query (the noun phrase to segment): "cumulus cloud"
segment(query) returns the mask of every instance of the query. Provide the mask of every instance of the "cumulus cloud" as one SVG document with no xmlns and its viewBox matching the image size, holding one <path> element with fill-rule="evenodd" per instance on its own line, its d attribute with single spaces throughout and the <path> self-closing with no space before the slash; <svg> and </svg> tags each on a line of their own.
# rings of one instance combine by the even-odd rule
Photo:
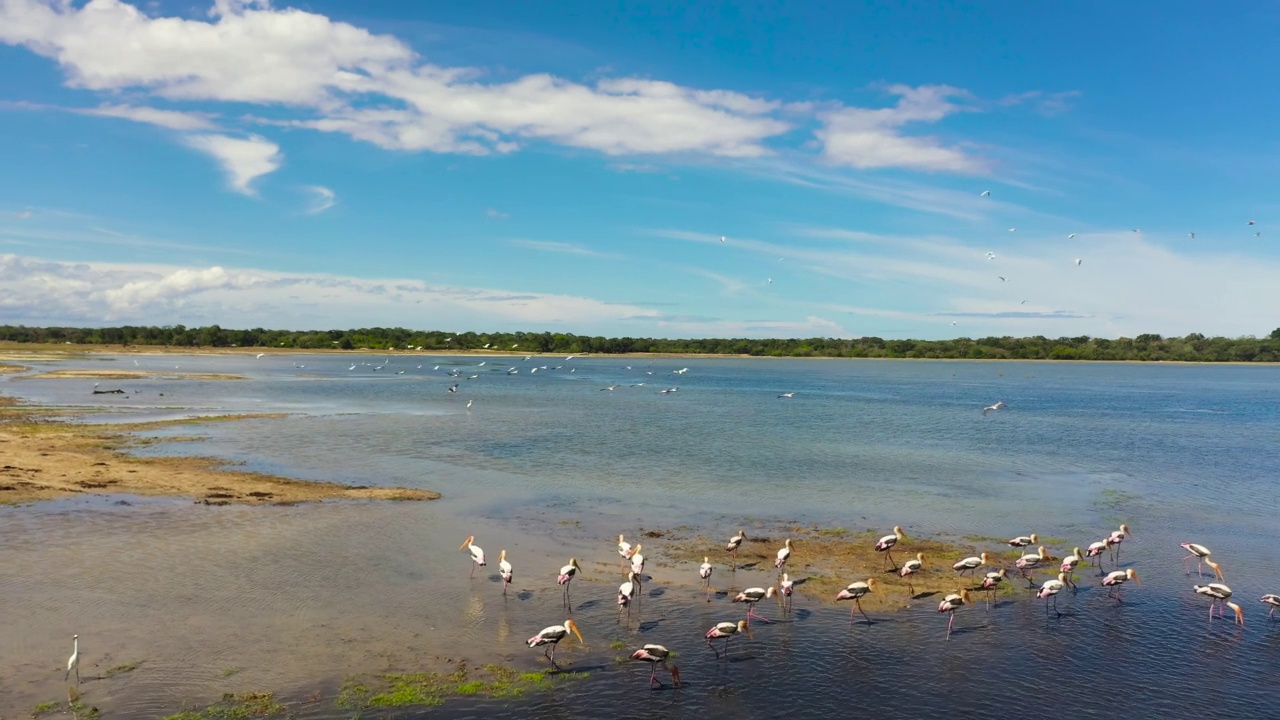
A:
<svg viewBox="0 0 1280 720">
<path fill-rule="evenodd" d="M 834 163 L 861 168 L 903 167 L 923 170 L 974 173 L 985 168 L 980 160 L 933 137 L 902 135 L 901 127 L 910 123 L 936 122 L 952 114 L 970 109 L 953 101 L 970 97 L 965 91 L 944 85 L 914 87 L 895 85 L 888 88 L 888 92 L 900 96 L 897 104 L 890 108 L 870 109 L 846 107 L 820 113 L 824 127 L 815 133 L 822 143 L 825 157 Z"/>
<path fill-rule="evenodd" d="M 256 178 L 274 171 L 280 167 L 282 160 L 279 146 L 257 135 L 242 138 L 213 134 L 201 134 L 188 137 L 187 142 L 190 146 L 214 157 L 226 171 L 231 188 L 237 192 L 252 196 L 257 194 L 251 184 Z"/>
</svg>

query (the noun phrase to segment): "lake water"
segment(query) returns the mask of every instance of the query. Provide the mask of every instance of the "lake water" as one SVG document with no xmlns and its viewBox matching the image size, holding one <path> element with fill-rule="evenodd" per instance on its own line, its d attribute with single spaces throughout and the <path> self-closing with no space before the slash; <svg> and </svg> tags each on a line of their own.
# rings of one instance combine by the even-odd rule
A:
<svg viewBox="0 0 1280 720">
<path fill-rule="evenodd" d="M 138 671 L 81 686 L 109 717 L 156 717 L 227 691 L 275 689 L 294 699 L 330 693 L 348 674 L 422 669 L 455 657 L 538 668 L 540 652 L 523 647 L 524 638 L 565 618 L 554 571 L 573 554 L 589 562 L 573 590 L 588 649 L 562 648 L 562 665 L 590 675 L 555 692 L 508 701 L 458 699 L 429 711 L 431 717 L 593 717 L 661 712 L 712 717 L 831 716 L 851 709 L 895 717 L 1024 715 L 1044 706 L 1067 717 L 1121 710 L 1128 715 L 1280 717 L 1280 691 L 1273 682 L 1280 653 L 1280 621 L 1268 624 L 1259 596 L 1280 591 L 1277 471 L 1280 466 L 1280 367 L 833 360 L 458 357 L 266 355 L 86 357 L 46 366 L 235 373 L 247 381 L 101 380 L 129 396 L 90 395 L 93 380 L 4 380 L 0 391 L 51 404 L 101 407 L 117 419 L 164 418 L 196 413 L 291 413 L 290 417 L 201 425 L 202 441 L 149 446 L 145 451 L 214 455 L 266 472 L 371 485 L 401 485 L 441 491 L 442 501 L 420 504 L 335 504 L 289 508 L 192 508 L 188 501 L 141 501 L 127 507 L 96 497 L 0 511 L 0 593 L 12 622 L 0 628 L 0 717 L 25 717 L 36 703 L 58 698 L 71 633 L 81 634 L 84 656 L 102 667 L 143 660 Z M 785 521 L 862 530 L 902 524 L 911 535 L 1010 537 L 1034 532 L 1085 546 L 1126 521 L 1134 532 L 1123 553 L 1145 582 L 1116 607 L 1086 571 L 1080 593 L 1060 598 L 1065 617 L 1046 619 L 1042 605 L 1023 592 L 989 612 L 980 606 L 959 611 L 950 642 L 935 600 L 849 628 L 847 610 L 801 600 L 790 622 L 758 626 L 732 662 L 716 661 L 700 637 L 716 621 L 738 619 L 742 606 L 703 602 L 692 567 L 652 565 L 638 625 L 615 621 L 616 533 L 685 525 L 724 538 L 742 525 Z M 1178 541 L 1211 546 L 1247 616 L 1245 628 L 1207 619 L 1207 600 L 1191 592 Z M 646 666 L 616 663 L 611 641 L 662 643 L 677 650 L 686 688 L 649 693 Z M 517 589 L 506 600 L 490 575 L 501 547 L 517 566 Z M 471 580 L 457 543 L 472 533 L 493 559 Z M 720 564 L 717 587 L 766 585 L 773 573 L 742 570 L 730 579 Z M 299 708 L 305 717 L 349 717 L 322 700 Z M 1009 408 L 984 416 L 980 409 L 999 399 Z"/>
</svg>

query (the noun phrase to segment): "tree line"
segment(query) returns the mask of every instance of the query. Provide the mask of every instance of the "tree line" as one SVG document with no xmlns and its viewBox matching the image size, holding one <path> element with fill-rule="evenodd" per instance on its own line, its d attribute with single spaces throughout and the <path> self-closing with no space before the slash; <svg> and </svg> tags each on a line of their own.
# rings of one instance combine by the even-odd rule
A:
<svg viewBox="0 0 1280 720">
<path fill-rule="evenodd" d="M 563 354 L 674 353 L 794 357 L 1104 360 L 1223 362 L 1280 362 L 1280 328 L 1265 337 L 1209 337 L 1196 333 L 1177 338 L 1151 334 L 1111 339 L 1088 337 L 994 337 L 935 340 L 883 339 L 879 337 L 779 339 L 715 338 L 679 339 L 586 336 L 567 333 L 531 332 L 454 333 L 378 327 L 342 330 L 308 331 L 253 329 L 224 329 L 217 325 L 190 328 L 183 326 L 128 326 L 101 328 L 4 326 L 0 326 L 0 341 L 60 344 L 189 347 L 297 348 L 302 349 L 473 351 L 484 350 Z"/>
</svg>

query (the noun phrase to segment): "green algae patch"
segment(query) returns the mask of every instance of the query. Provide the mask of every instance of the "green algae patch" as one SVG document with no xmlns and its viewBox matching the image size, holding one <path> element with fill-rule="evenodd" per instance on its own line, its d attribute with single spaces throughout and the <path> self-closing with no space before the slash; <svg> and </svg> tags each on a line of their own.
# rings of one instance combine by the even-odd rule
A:
<svg viewBox="0 0 1280 720">
<path fill-rule="evenodd" d="M 188 709 L 166 717 L 162 720 L 250 720 L 258 718 L 272 718 L 282 716 L 287 712 L 287 707 L 276 700 L 273 692 L 251 692 L 249 693 L 225 693 L 220 701 L 199 710 Z"/>
<path fill-rule="evenodd" d="M 472 668 L 463 660 L 449 673 L 395 673 L 369 677 L 349 677 L 342 687 L 335 702 L 338 709 L 357 711 L 418 706 L 423 707 L 436 706 L 453 697 L 476 696 L 495 698 L 510 698 L 520 696 L 527 692 L 548 690 L 566 682 L 585 677 L 585 673 L 558 672 L 553 670 L 525 672 L 494 664 L 487 664 Z"/>
</svg>

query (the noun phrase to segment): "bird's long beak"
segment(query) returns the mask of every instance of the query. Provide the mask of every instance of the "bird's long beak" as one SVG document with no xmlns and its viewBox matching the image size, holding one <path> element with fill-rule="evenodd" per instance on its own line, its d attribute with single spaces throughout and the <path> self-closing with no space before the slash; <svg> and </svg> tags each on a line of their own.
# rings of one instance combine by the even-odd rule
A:
<svg viewBox="0 0 1280 720">
<path fill-rule="evenodd" d="M 1225 580 L 1224 576 L 1218 563 L 1210 561 L 1208 563 L 1213 569 L 1218 580 Z"/>
<path fill-rule="evenodd" d="M 668 668 L 674 685 L 678 688 L 681 684 L 678 666 L 674 665 L 670 665 Z"/>
<path fill-rule="evenodd" d="M 1133 571 L 1132 578 L 1137 584 L 1141 585 L 1142 583 L 1136 572 L 1134 572 Z"/>
<path fill-rule="evenodd" d="M 566 622 L 567 627 L 575 634 L 579 640 L 581 644 L 585 644 L 576 624 L 571 620 Z"/>
<path fill-rule="evenodd" d="M 463 549 L 469 545 L 474 541 L 474 536 L 470 536 L 460 545 L 459 549 Z"/>
</svg>

